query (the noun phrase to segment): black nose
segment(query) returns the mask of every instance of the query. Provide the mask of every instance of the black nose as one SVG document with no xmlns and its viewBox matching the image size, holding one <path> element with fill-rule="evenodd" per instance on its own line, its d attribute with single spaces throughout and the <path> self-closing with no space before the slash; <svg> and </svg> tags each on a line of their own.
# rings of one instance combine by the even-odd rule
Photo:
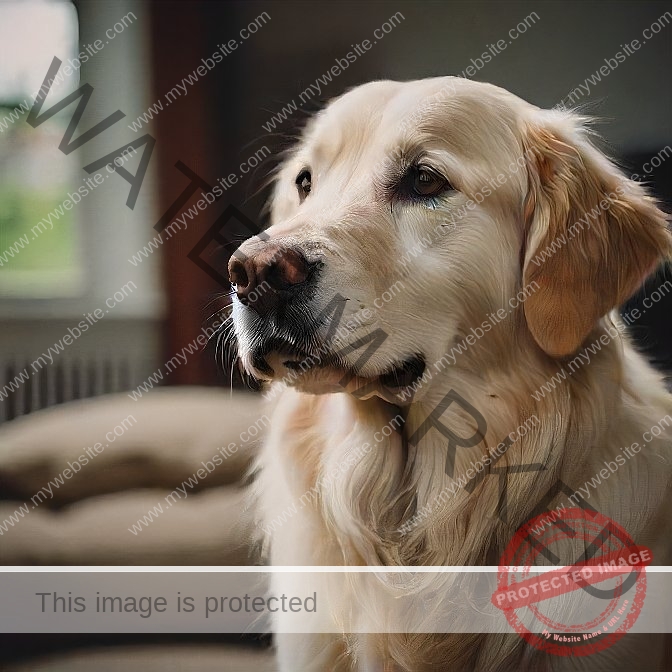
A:
<svg viewBox="0 0 672 672">
<path fill-rule="evenodd" d="M 236 253 L 231 257 L 228 267 L 230 281 L 236 285 L 236 294 L 241 302 L 255 309 L 259 314 L 263 314 L 277 306 L 282 299 L 286 297 L 288 291 L 305 282 L 309 277 L 311 266 L 300 251 L 274 243 L 268 243 L 262 248 L 241 260 Z"/>
</svg>

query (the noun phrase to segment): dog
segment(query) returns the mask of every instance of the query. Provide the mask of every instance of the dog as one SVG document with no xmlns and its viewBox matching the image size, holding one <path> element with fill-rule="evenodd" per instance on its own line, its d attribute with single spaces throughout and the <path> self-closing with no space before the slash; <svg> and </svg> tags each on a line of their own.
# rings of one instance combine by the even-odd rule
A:
<svg viewBox="0 0 672 672">
<path fill-rule="evenodd" d="M 657 564 L 666 564 L 670 556 L 670 486 L 672 444 L 672 401 L 660 377 L 632 347 L 617 310 L 672 251 L 666 218 L 640 184 L 629 179 L 592 144 L 588 120 L 568 110 L 542 110 L 494 85 L 450 77 L 407 82 L 377 81 L 353 88 L 312 118 L 274 176 L 268 230 L 244 242 L 228 263 L 235 294 L 226 339 L 236 350 L 238 367 L 268 387 L 274 406 L 272 428 L 259 457 L 255 489 L 265 554 L 271 565 L 428 566 L 496 565 L 516 530 L 534 515 L 584 489 L 583 501 L 623 527 L 636 542 L 650 548 Z M 291 634 L 286 614 L 276 618 L 278 666 L 283 672 L 344 671 L 663 669 L 663 643 L 657 636 L 628 636 L 594 657 L 564 659 L 539 651 L 513 633 L 470 634 L 386 631 L 383 611 L 356 594 L 326 608 L 328 625 L 322 633 Z M 470 489 L 453 484 L 483 454 L 482 471 L 509 469 L 504 516 L 500 478 L 483 477 Z M 584 485 L 610 461 L 617 472 L 593 489 Z M 289 592 L 301 577 L 275 574 L 274 590 Z M 631 460 L 621 449 L 640 441 L 646 432 L 650 440 Z M 352 613 L 370 619 L 361 632 L 349 632 Z"/>
</svg>

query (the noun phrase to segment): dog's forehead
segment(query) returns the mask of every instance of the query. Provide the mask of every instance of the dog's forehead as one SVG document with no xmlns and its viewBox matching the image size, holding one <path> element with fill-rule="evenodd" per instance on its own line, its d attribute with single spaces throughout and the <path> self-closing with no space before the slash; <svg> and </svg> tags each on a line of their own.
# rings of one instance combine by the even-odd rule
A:
<svg viewBox="0 0 672 672">
<path fill-rule="evenodd" d="M 478 138 L 479 129 L 484 132 L 495 126 L 514 128 L 519 118 L 529 105 L 509 92 L 496 86 L 455 77 L 445 77 L 409 82 L 379 81 L 366 84 L 355 88 L 330 103 L 308 128 L 304 141 L 320 154 L 336 156 L 346 148 L 378 145 L 387 147 L 423 136 L 463 141 L 468 132 L 472 142 Z"/>
<path fill-rule="evenodd" d="M 362 112 L 383 116 L 399 121 L 421 118 L 423 113 L 439 109 L 445 103 L 446 109 L 475 100 L 481 100 L 485 102 L 490 99 L 516 98 L 510 92 L 495 86 L 458 77 L 443 77 L 405 82 L 390 81 L 386 80 L 367 83 L 352 89 L 330 103 L 325 112 L 330 115 L 335 114 L 357 118 L 362 116 Z"/>
</svg>

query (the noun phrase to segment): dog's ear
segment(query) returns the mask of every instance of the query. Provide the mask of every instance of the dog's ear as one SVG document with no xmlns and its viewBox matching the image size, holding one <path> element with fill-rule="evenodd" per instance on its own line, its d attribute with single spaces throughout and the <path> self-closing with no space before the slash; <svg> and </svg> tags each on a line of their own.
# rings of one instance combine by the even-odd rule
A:
<svg viewBox="0 0 672 672">
<path fill-rule="evenodd" d="M 562 357 L 577 351 L 603 315 L 627 300 L 655 268 L 661 259 L 672 251 L 672 240 L 666 228 L 665 216 L 639 185 L 621 174 L 612 163 L 589 143 L 575 118 L 549 116 L 525 127 L 524 142 L 528 167 L 529 189 L 525 205 L 526 243 L 523 276 L 525 287 L 531 285 L 531 294 L 523 306 L 528 326 L 538 345 L 551 356 Z"/>
</svg>

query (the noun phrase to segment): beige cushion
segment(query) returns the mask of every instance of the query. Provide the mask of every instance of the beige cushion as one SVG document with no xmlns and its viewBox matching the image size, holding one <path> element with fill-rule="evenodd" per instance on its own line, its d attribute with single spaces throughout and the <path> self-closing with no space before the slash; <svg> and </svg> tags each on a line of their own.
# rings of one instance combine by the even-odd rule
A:
<svg viewBox="0 0 672 672">
<path fill-rule="evenodd" d="M 261 432 L 265 419 L 260 420 L 261 408 L 259 396 L 247 395 L 230 396 L 228 392 L 211 388 L 166 388 L 151 392 L 135 402 L 125 394 L 69 403 L 14 420 L 0 427 L 0 485 L 5 497 L 28 499 L 85 453 L 84 449 L 98 443 L 107 446 L 61 486 L 52 488 L 54 498 L 43 504 L 57 506 L 92 495 L 138 487 L 160 487 L 172 489 L 190 476 L 223 447 L 235 442 L 241 447 L 204 479 L 201 487 L 212 487 L 237 481 L 246 469 L 258 441 L 241 442 L 240 435 L 243 431 Z M 125 420 L 128 428 L 111 443 L 105 437 Z"/>
<path fill-rule="evenodd" d="M 270 650 L 260 651 L 239 647 L 208 645 L 159 646 L 120 647 L 113 649 L 94 649 L 52 656 L 39 660 L 4 668 L 8 672 L 203 672 L 272 672 L 276 670 Z"/>
<path fill-rule="evenodd" d="M 118 493 L 83 500 L 56 512 L 37 507 L 0 537 L 0 565 L 242 565 L 250 563 L 252 541 L 255 531 L 245 489 L 237 486 L 227 486 L 208 490 L 183 498 L 170 506 L 164 499 L 169 491 L 149 490 Z M 18 508 L 19 502 L 1 502 L 0 507 L 0 521 L 4 520 Z M 138 525 L 137 521 L 158 505 L 164 510 L 145 525 Z M 128 530 L 135 524 L 143 529 L 134 534 Z"/>
<path fill-rule="evenodd" d="M 260 417 L 260 397 L 240 395 L 231 398 L 228 392 L 209 388 L 168 388 L 152 392 L 136 402 L 124 394 L 67 404 L 7 423 L 0 430 L 0 484 L 6 500 L 0 502 L 0 523 L 7 520 L 26 501 L 29 511 L 1 534 L 0 564 L 129 565 L 248 564 L 255 531 L 242 482 L 267 420 Z M 127 418 L 127 429 L 61 485 L 54 480 L 95 442 L 107 443 L 105 436 Z M 217 465 L 211 459 L 232 442 L 241 447 Z M 252 441 L 241 441 L 241 431 L 256 435 Z M 164 499 L 180 485 L 183 492 L 169 500 Z M 52 495 L 42 490 L 50 481 Z M 211 462 L 209 473 L 202 462 Z M 40 489 L 43 495 L 30 501 Z M 183 484 L 190 478 L 193 488 Z M 144 516 L 147 524 L 138 523 Z"/>
</svg>

